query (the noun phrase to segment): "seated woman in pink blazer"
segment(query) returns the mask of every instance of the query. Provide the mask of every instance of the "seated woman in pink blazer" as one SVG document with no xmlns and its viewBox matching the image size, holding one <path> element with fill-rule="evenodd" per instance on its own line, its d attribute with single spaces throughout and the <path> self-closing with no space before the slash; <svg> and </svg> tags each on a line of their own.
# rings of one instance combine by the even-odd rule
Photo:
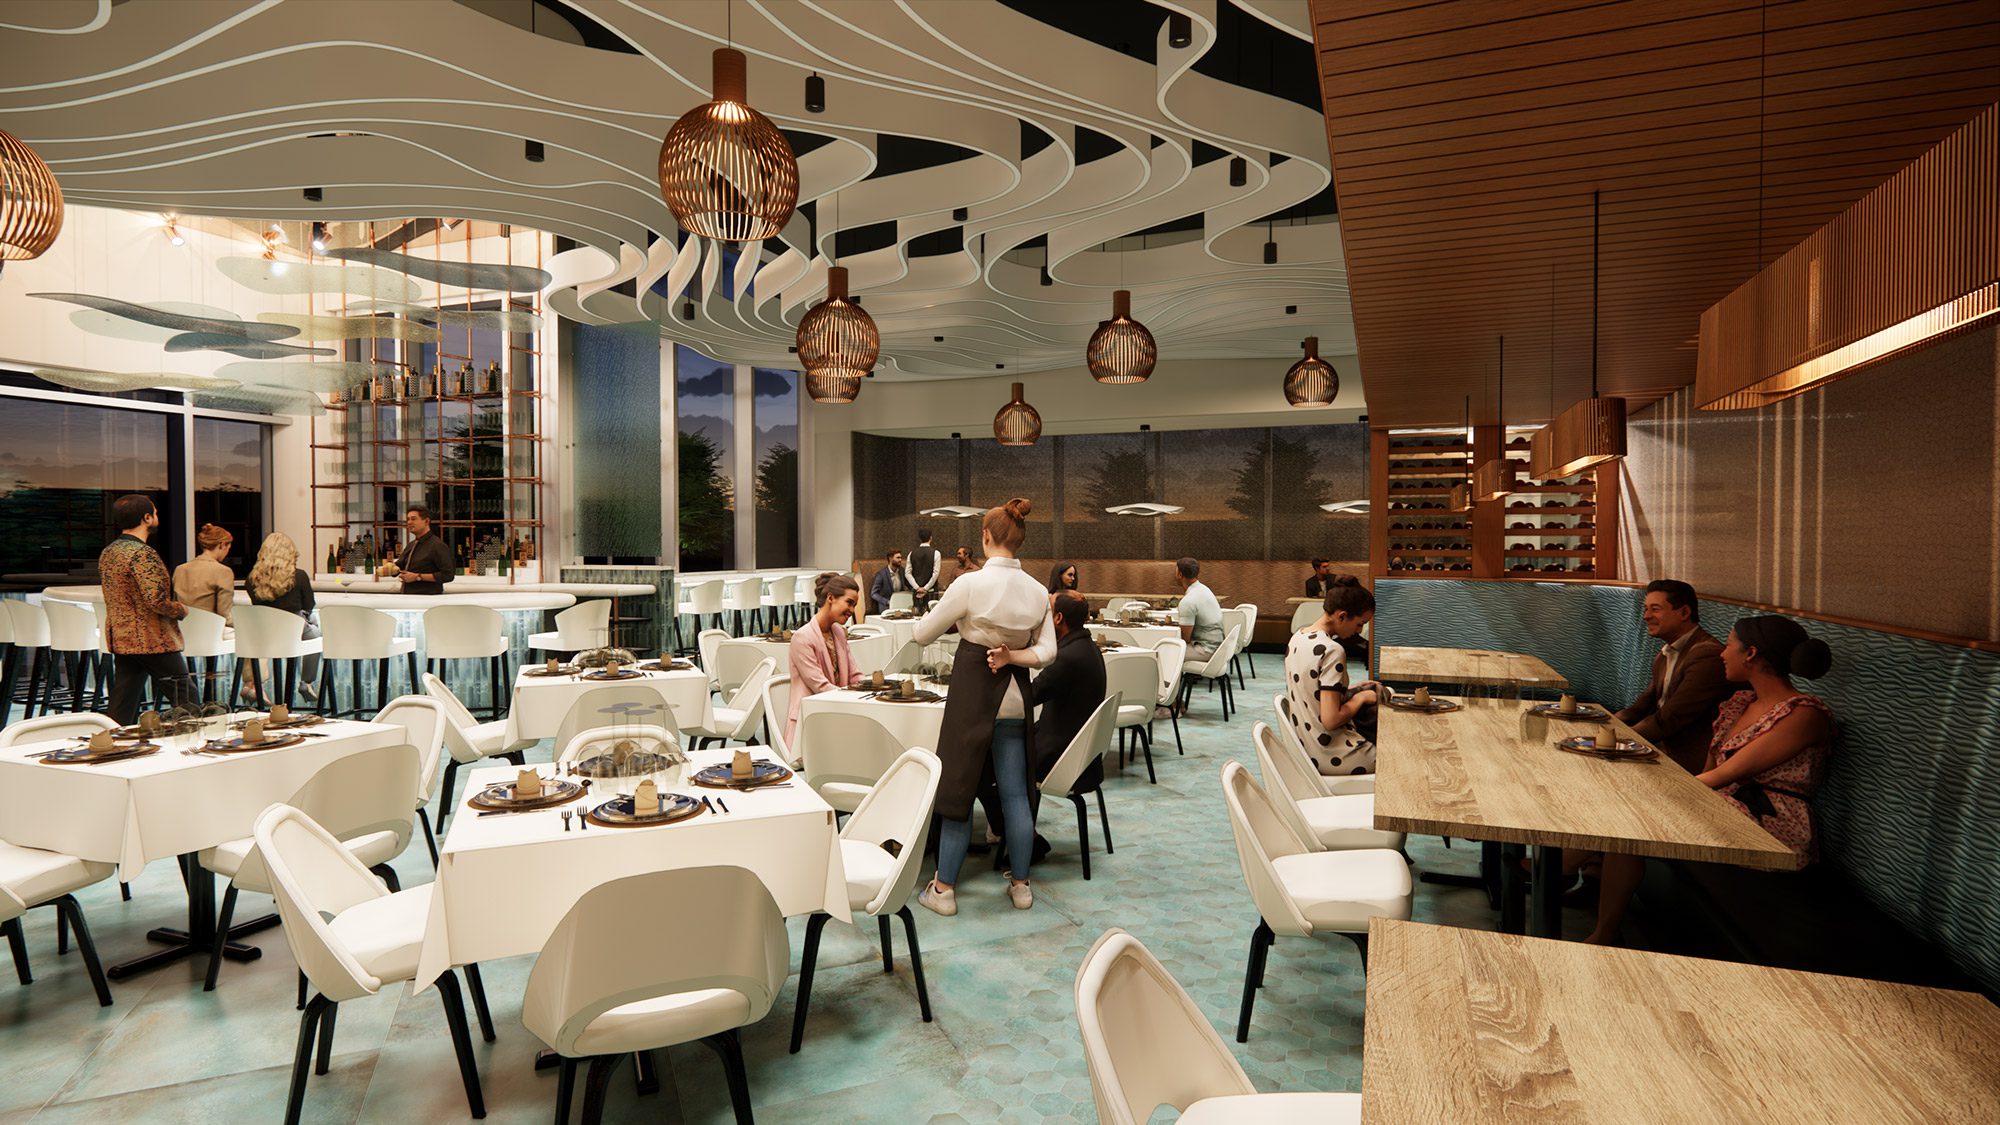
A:
<svg viewBox="0 0 2000 1125">
<path fill-rule="evenodd" d="M 853 619 L 860 595 L 858 583 L 845 573 L 825 572 L 815 578 L 814 593 L 819 609 L 811 621 L 795 632 L 788 648 L 791 683 L 789 714 L 786 729 L 786 745 L 794 746 L 802 701 L 808 696 L 831 690 L 859 686 L 863 677 L 856 669 L 842 624 Z"/>
</svg>

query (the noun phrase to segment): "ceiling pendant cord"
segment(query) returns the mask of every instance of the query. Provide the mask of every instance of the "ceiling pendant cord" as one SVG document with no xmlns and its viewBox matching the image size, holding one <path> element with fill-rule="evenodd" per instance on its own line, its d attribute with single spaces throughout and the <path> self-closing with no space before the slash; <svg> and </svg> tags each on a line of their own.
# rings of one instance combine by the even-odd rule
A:
<svg viewBox="0 0 2000 1125">
<path fill-rule="evenodd" d="M 1599 328 L 1599 267 L 1601 191 L 1594 189 L 1593 194 L 1592 312 L 1591 399 L 1598 398 Z"/>
</svg>

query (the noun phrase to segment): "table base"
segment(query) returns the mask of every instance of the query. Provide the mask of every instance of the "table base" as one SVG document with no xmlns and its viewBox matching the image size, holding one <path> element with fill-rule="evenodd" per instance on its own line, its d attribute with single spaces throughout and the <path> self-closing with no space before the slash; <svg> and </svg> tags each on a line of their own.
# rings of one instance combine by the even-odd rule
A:
<svg viewBox="0 0 2000 1125">
<path fill-rule="evenodd" d="M 149 930 L 147 939 L 168 947 L 107 967 L 107 976 L 113 980 L 120 980 L 177 962 L 187 956 L 210 953 L 214 947 L 217 918 L 213 875 L 199 865 L 196 853 L 185 853 L 178 858 L 188 891 L 188 924 L 185 929 L 166 927 Z M 280 921 L 277 915 L 265 915 L 229 927 L 228 936 L 232 939 L 276 926 Z M 230 940 L 223 944 L 223 954 L 228 959 L 248 962 L 262 957 L 261 949 Z"/>
</svg>

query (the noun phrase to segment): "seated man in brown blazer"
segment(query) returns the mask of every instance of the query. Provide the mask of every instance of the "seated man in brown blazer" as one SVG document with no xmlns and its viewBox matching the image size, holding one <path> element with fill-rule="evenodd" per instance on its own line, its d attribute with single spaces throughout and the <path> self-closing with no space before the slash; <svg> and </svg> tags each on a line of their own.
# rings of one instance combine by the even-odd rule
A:
<svg viewBox="0 0 2000 1125">
<path fill-rule="evenodd" d="M 1719 706 L 1733 691 L 1726 678 L 1721 657 L 1722 644 L 1698 625 L 1698 604 L 1695 590 L 1686 582 L 1663 578 L 1647 585 L 1641 614 L 1648 634 L 1664 643 L 1660 653 L 1655 657 L 1648 689 L 1617 717 L 1691 773 L 1700 773 L 1704 768 Z"/>
</svg>

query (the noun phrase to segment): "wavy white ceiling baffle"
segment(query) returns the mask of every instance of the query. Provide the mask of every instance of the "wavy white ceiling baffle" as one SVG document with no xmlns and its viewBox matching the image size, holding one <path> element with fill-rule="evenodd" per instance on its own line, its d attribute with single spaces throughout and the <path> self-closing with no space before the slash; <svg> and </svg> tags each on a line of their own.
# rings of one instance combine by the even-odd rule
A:
<svg viewBox="0 0 2000 1125">
<path fill-rule="evenodd" d="M 1333 355 L 1355 351 L 1324 125 L 1291 70 L 1312 68 L 1306 0 L 751 0 L 672 3 L 348 0 L 340 5 L 258 0 L 123 4 L 12 0 L 0 25 L 0 119 L 49 161 L 71 202 L 256 219 L 380 220 L 444 214 L 518 223 L 577 241 L 549 263 L 551 308 L 586 323 L 662 319 L 672 334 L 721 359 L 786 366 L 796 321 L 822 294 L 837 235 L 853 287 L 883 332 L 882 378 L 938 378 L 1076 366 L 1115 289 L 1126 288 L 1168 360 L 1291 356 L 1300 337 L 1318 334 Z M 678 115 L 707 97 L 711 51 L 726 39 L 748 54 L 751 102 L 792 134 L 801 152 L 801 208 L 781 236 L 723 262 L 715 247 L 685 244 L 660 196 L 655 173 L 660 139 Z M 803 80 L 816 71 L 828 84 L 825 113 L 803 110 Z M 1169 46 L 1167 15 L 1191 16 L 1192 43 Z M 1245 186 L 1228 183 L 1234 156 L 1247 161 Z M 542 141 L 545 160 L 526 160 L 523 140 Z M 1263 264 L 1266 237 L 1278 243 L 1278 264 Z"/>
</svg>

